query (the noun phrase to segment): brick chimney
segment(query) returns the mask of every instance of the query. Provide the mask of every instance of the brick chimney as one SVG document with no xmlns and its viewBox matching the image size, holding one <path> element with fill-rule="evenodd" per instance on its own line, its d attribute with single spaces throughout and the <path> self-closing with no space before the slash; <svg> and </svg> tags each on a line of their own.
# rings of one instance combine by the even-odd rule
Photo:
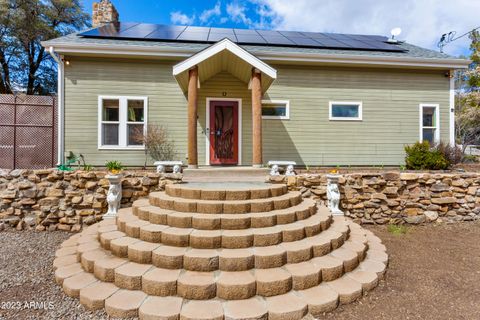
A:
<svg viewBox="0 0 480 320">
<path fill-rule="evenodd" d="M 119 22 L 119 15 L 116 9 L 110 0 L 100 0 L 102 1 L 93 3 L 92 26 L 97 27 L 104 24 L 112 22 Z"/>
</svg>

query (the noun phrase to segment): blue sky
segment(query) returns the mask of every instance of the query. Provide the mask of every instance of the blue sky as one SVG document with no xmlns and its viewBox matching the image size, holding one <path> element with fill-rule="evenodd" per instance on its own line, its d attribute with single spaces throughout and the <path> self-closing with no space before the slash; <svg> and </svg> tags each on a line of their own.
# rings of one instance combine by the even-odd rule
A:
<svg viewBox="0 0 480 320">
<path fill-rule="evenodd" d="M 453 1 L 433 0 L 242 0 L 207 0 L 197 1 L 175 0 L 111 0 L 119 12 L 121 21 L 208 26 L 308 31 L 390 35 L 390 30 L 395 27 L 402 27 L 402 33 L 399 38 L 408 42 L 438 51 L 437 43 L 442 34 L 455 31 L 457 36 L 479 26 L 480 0 L 457 0 Z M 466 36 L 445 46 L 444 52 L 454 55 L 469 55 L 469 42 Z M 86 11 L 91 12 L 93 0 L 82 0 Z"/>
</svg>

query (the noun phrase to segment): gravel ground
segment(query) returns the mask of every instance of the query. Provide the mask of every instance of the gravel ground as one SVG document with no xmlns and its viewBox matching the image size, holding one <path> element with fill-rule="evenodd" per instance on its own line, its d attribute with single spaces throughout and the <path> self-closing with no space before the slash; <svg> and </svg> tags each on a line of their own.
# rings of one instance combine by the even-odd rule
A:
<svg viewBox="0 0 480 320">
<path fill-rule="evenodd" d="M 411 227 L 406 234 L 396 235 L 389 233 L 385 226 L 368 227 L 384 241 L 391 259 L 386 278 L 376 289 L 355 303 L 340 307 L 336 310 L 323 316 L 322 319 L 370 319 L 420 319 L 424 320 L 463 319 L 480 319 L 480 222 L 468 223 L 434 225 Z M 72 234 L 59 232 L 47 233 L 26 232 L 0 232 L 0 319 L 109 319 L 103 311 L 91 312 L 84 309 L 77 300 L 66 296 L 54 280 L 52 264 L 55 249 Z"/>
<path fill-rule="evenodd" d="M 52 264 L 55 252 L 61 243 L 73 234 L 58 232 L 44 232 L 24 231 L 22 232 L 0 232 L 0 244 L 0 320 L 9 319 L 33 319 L 107 319 L 108 317 L 103 310 L 98 312 L 91 312 L 82 307 L 77 300 L 66 296 L 61 289 L 55 282 Z"/>
</svg>

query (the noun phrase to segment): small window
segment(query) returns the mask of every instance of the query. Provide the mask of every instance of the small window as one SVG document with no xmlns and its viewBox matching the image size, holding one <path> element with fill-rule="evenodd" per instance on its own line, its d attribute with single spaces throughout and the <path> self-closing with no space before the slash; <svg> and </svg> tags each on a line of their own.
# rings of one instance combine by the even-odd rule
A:
<svg viewBox="0 0 480 320">
<path fill-rule="evenodd" d="M 142 135 L 145 129 L 145 118 L 147 107 L 147 98 L 143 97 L 99 97 L 99 115 L 100 119 L 99 130 L 99 148 L 104 149 L 143 148 Z"/>
<path fill-rule="evenodd" d="M 265 100 L 263 101 L 262 102 L 262 118 L 265 119 L 289 119 L 289 101 L 271 100 Z"/>
<path fill-rule="evenodd" d="M 332 120 L 360 121 L 362 120 L 362 102 L 329 102 L 329 119 Z"/>
<path fill-rule="evenodd" d="M 432 145 L 439 141 L 439 105 L 432 105 L 420 104 L 420 141 L 428 141 Z"/>
</svg>

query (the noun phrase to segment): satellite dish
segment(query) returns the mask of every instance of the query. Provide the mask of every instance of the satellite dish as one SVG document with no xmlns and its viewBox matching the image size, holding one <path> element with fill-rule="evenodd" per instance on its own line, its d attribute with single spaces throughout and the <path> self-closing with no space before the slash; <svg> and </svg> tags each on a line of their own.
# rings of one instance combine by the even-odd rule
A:
<svg viewBox="0 0 480 320">
<path fill-rule="evenodd" d="M 402 30 L 401 28 L 397 27 L 395 29 L 394 27 L 391 31 L 392 39 L 393 39 L 399 35 L 401 34 Z"/>
</svg>

